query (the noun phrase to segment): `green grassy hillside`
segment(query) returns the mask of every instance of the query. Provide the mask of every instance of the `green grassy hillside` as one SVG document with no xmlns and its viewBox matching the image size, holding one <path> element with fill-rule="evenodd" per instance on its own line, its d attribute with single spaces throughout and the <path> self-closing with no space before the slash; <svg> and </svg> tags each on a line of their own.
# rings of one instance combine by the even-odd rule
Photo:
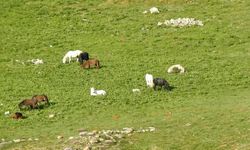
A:
<svg viewBox="0 0 250 150">
<path fill-rule="evenodd" d="M 78 134 L 77 130 L 82 128 L 90 130 L 119 129 L 126 127 L 132 127 L 136 128 L 154 126 L 157 132 L 136 134 L 122 140 L 120 144 L 114 146 L 115 149 L 248 149 L 250 141 L 249 115 L 250 107 L 249 95 L 250 71 L 250 12 L 250 1 L 244 0 L 173 0 L 151 1 L 109 0 L 105 1 L 97 0 L 56 0 L 52 1 L 46 0 L 41 1 L 23 0 L 1 0 L 0 5 L 0 97 L 0 120 L 0 139 L 11 140 L 21 138 L 39 138 L 39 141 L 3 145 L 0 149 L 62 149 L 63 147 L 56 137 L 62 135 L 67 138 Z M 13 113 L 19 110 L 17 106 L 21 100 L 31 97 L 36 94 L 47 94 L 52 104 L 42 109 L 21 111 L 28 118 L 21 120 L 14 120 L 3 114 L 7 111 Z M 83 70 L 78 63 L 63 64 L 62 59 L 67 51 L 78 49 L 87 51 L 91 58 L 99 58 L 102 68 L 98 69 Z M 203 21 L 204 26 L 195 26 L 182 28 L 157 26 L 157 22 L 184 17 L 195 18 Z M 147 72 L 156 77 L 165 78 L 174 88 L 171 92 L 157 91 L 146 87 L 144 76 Z M 183 74 L 167 74 L 167 68 L 174 64 L 182 64 L 188 71 Z M 101 97 L 90 97 L 90 87 L 107 90 L 107 96 Z M 43 59 L 45 64 L 39 65 L 28 64 L 23 65 L 15 60 L 26 61 L 35 58 Z M 159 7 L 160 14 L 141 13 L 154 6 Z M 139 88 L 142 93 L 136 94 L 131 91 L 135 88 Z M 55 118 L 49 118 L 49 114 L 55 114 Z"/>
</svg>

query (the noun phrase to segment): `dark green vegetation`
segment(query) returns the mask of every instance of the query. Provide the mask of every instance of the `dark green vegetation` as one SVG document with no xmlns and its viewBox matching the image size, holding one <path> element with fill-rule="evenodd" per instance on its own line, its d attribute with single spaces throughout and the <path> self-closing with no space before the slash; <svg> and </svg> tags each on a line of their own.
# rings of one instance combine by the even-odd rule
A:
<svg viewBox="0 0 250 150">
<path fill-rule="evenodd" d="M 129 138 L 124 139 L 118 147 L 122 149 L 244 149 L 250 148 L 250 120 L 249 116 L 250 112 L 250 27 L 250 0 L 196 0 L 192 2 L 179 0 L 170 0 L 166 2 L 140 1 L 134 2 L 109 0 L 105 1 L 97 0 L 53 0 L 34 1 L 28 0 L 0 0 L 0 103 L 4 104 L 0 108 L 0 137 L 8 141 L 19 138 L 39 138 L 40 142 L 23 143 L 5 146 L 6 149 L 54 148 L 61 149 L 56 137 L 61 134 L 66 137 L 78 134 L 76 129 L 83 128 L 90 130 L 98 129 L 119 129 L 125 127 L 143 127 L 154 126 L 158 130 L 154 133 L 136 134 Z M 31 98 L 34 94 L 48 94 L 48 96 L 52 105 L 39 110 L 22 111 L 27 118 L 19 121 L 13 120 L 3 114 L 7 111 L 14 112 L 19 110 L 17 105 L 22 99 Z M 69 50 L 81 49 L 89 52 L 90 57 L 99 59 L 102 66 L 100 70 L 84 70 L 80 68 L 78 63 L 62 64 L 62 59 L 65 53 Z M 156 22 L 179 17 L 192 17 L 203 21 L 204 27 L 175 28 L 171 27 L 158 27 Z M 171 92 L 155 91 L 146 87 L 144 76 L 147 72 L 157 77 L 163 77 L 176 88 Z M 166 73 L 167 67 L 173 64 L 182 64 L 188 71 L 183 75 L 170 75 Z M 17 60 L 24 61 L 38 57 L 46 62 L 42 65 L 23 65 L 14 61 Z M 90 87 L 107 90 L 107 97 L 90 97 Z M 161 14 L 143 14 L 143 10 L 147 10 L 153 6 L 157 6 Z M 141 94 L 132 93 L 133 88 L 141 89 Z M 48 118 L 49 114 L 55 114 L 54 118 Z"/>
</svg>

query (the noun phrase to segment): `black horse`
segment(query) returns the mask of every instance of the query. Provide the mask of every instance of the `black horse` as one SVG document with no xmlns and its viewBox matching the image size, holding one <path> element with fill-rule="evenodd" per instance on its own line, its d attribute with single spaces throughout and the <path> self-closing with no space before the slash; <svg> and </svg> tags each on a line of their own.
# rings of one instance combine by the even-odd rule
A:
<svg viewBox="0 0 250 150">
<path fill-rule="evenodd" d="M 165 79 L 161 78 L 154 78 L 153 80 L 154 86 L 153 87 L 155 91 L 157 86 L 158 86 L 162 88 L 162 86 L 165 90 L 169 90 L 170 92 L 171 88 L 169 84 Z"/>
<path fill-rule="evenodd" d="M 85 61 L 89 60 L 89 54 L 87 52 L 83 52 L 79 54 L 81 55 L 78 56 L 78 60 L 80 64 L 83 64 L 84 59 Z"/>
</svg>

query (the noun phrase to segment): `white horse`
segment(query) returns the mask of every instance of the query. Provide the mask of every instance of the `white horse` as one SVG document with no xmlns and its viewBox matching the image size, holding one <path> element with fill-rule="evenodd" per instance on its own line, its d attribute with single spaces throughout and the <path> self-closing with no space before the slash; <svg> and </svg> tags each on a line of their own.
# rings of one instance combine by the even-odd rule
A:
<svg viewBox="0 0 250 150">
<path fill-rule="evenodd" d="M 90 95 L 92 96 L 105 95 L 106 95 L 106 92 L 103 90 L 96 90 L 92 87 L 90 90 Z"/>
<path fill-rule="evenodd" d="M 146 82 L 147 86 L 152 88 L 154 86 L 153 79 L 153 75 L 149 74 L 146 74 L 145 77 Z"/>
<path fill-rule="evenodd" d="M 63 63 L 69 62 L 69 63 L 74 59 L 76 59 L 78 62 L 78 58 L 77 57 L 83 52 L 80 50 L 77 50 L 73 51 L 68 51 L 63 58 L 62 62 L 63 60 Z"/>
</svg>

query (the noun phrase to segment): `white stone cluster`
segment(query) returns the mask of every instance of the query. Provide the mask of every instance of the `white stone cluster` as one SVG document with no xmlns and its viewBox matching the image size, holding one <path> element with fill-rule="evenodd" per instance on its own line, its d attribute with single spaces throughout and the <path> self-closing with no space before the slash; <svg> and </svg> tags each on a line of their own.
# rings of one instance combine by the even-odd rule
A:
<svg viewBox="0 0 250 150">
<path fill-rule="evenodd" d="M 64 150 L 82 149 L 83 148 L 84 150 L 97 149 L 108 149 L 112 146 L 119 144 L 120 140 L 125 138 L 131 136 L 136 133 L 155 132 L 155 127 L 150 127 L 137 129 L 126 127 L 120 130 L 114 129 L 116 130 L 104 130 L 96 131 L 98 130 L 91 131 L 83 130 L 79 131 L 79 136 L 70 136 L 70 137 L 66 139 L 61 136 L 60 137 L 59 139 L 57 136 L 57 139 L 62 141 L 64 144 Z M 77 144 L 71 144 L 73 143 L 79 143 Z"/>
<path fill-rule="evenodd" d="M 35 65 L 42 64 L 43 64 L 43 60 L 41 59 L 34 59 L 26 61 L 29 63 L 29 62 L 35 64 Z"/>
<path fill-rule="evenodd" d="M 203 22 L 199 20 L 197 20 L 194 18 L 179 18 L 175 19 L 166 20 L 163 22 L 158 22 L 158 24 L 156 25 L 160 26 L 164 25 L 168 26 L 179 27 L 189 26 L 187 27 L 192 26 L 203 26 Z"/>
<path fill-rule="evenodd" d="M 33 59 L 25 61 L 18 60 L 14 60 L 18 63 L 20 63 L 24 65 L 26 64 L 30 64 L 31 63 L 36 65 L 43 64 L 44 63 L 42 59 Z"/>
</svg>

